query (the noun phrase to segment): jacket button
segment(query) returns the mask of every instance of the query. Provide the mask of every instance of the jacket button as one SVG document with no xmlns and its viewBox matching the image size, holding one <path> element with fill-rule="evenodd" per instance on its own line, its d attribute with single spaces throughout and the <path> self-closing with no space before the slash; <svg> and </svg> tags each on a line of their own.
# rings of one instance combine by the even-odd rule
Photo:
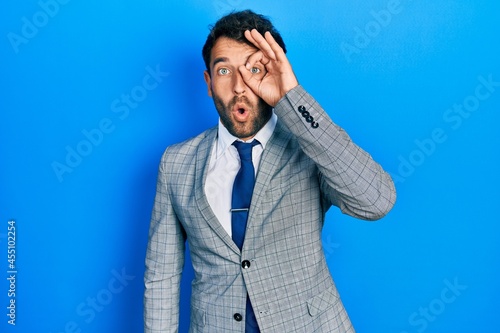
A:
<svg viewBox="0 0 500 333">
<path fill-rule="evenodd" d="M 307 110 L 306 109 L 303 105 L 302 106 L 301 104 L 298 108 L 298 111 L 301 113 Z"/>
<path fill-rule="evenodd" d="M 242 268 L 246 269 L 250 267 L 251 263 L 250 265 L 250 261 L 246 260 L 245 259 L 242 263 Z"/>
<path fill-rule="evenodd" d="M 241 314 L 239 313 L 235 313 L 233 316 L 234 320 L 236 320 L 238 322 L 242 321 L 243 318 Z"/>
</svg>

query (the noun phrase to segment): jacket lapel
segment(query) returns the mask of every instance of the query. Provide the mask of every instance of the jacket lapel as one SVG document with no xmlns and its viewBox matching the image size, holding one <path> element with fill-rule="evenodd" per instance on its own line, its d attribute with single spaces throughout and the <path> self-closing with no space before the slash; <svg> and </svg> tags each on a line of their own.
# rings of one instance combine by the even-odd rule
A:
<svg viewBox="0 0 500 333">
<path fill-rule="evenodd" d="M 259 207 L 267 189 L 269 184 L 279 165 L 277 161 L 280 161 L 283 153 L 291 137 L 291 133 L 284 129 L 282 123 L 278 121 L 275 129 L 263 152 L 260 163 L 257 175 L 248 218 L 247 231 L 252 230 L 249 226 L 254 223 L 260 223 L 260 221 L 254 221 L 254 216 L 256 211 L 259 211 Z"/>
<path fill-rule="evenodd" d="M 194 193 L 196 200 L 197 206 L 207 223 L 220 238 L 235 252 L 239 254 L 241 252 L 223 227 L 213 212 L 209 204 L 204 190 L 204 186 L 206 182 L 207 173 L 209 166 L 211 152 L 217 135 L 217 127 L 210 129 L 200 143 L 197 150 L 196 159 L 195 184 Z"/>
</svg>

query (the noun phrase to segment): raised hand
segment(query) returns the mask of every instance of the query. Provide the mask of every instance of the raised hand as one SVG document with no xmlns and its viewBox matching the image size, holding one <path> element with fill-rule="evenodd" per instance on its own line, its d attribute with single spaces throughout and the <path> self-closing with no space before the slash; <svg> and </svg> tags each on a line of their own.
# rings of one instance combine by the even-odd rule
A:
<svg viewBox="0 0 500 333">
<path fill-rule="evenodd" d="M 255 28 L 251 31 L 245 31 L 245 37 L 259 50 L 249 57 L 245 66 L 240 66 L 239 70 L 247 86 L 257 95 L 270 105 L 275 106 L 282 97 L 290 90 L 297 86 L 298 82 L 294 74 L 291 66 L 283 50 L 268 31 L 262 36 Z M 255 76 L 251 71 L 257 63 L 261 63 L 266 69 L 264 76 Z"/>
</svg>

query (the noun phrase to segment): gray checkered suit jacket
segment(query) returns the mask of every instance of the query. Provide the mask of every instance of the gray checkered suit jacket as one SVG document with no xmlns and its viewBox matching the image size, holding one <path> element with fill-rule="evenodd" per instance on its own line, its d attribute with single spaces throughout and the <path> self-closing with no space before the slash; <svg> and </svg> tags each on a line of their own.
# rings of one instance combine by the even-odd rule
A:
<svg viewBox="0 0 500 333">
<path fill-rule="evenodd" d="M 365 152 L 353 143 L 345 132 L 333 122 L 313 98 L 299 86 L 287 94 L 274 109 L 279 118 L 276 128 L 263 153 L 259 167 L 249 215 L 245 241 L 241 252 L 216 218 L 207 201 L 204 191 L 204 185 L 211 149 L 216 139 L 217 129 L 213 128 L 185 142 L 168 147 L 163 156 L 159 170 L 156 198 L 152 215 L 146 261 L 145 284 L 145 332 L 177 332 L 179 316 L 179 285 L 184 262 L 185 240 L 188 242 L 195 274 L 192 288 L 190 332 L 244 332 L 245 321 L 234 320 L 234 313 L 244 314 L 247 292 L 250 297 L 261 332 L 298 332 L 303 333 L 320 332 L 331 333 L 354 332 L 328 269 L 321 243 L 321 232 L 326 212 L 331 205 L 339 207 L 343 213 L 366 220 L 379 219 L 391 209 L 395 201 L 395 189 L 390 176 Z M 320 126 L 314 128 L 297 109 L 302 105 Z M 241 265 L 245 260 L 251 265 Z"/>
</svg>

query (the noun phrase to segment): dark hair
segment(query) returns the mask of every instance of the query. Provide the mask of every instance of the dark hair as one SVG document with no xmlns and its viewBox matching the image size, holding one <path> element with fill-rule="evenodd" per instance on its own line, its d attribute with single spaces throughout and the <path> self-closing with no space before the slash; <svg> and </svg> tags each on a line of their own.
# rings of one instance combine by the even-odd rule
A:
<svg viewBox="0 0 500 333">
<path fill-rule="evenodd" d="M 243 10 L 245 11 L 233 12 L 219 19 L 214 25 L 210 27 L 210 32 L 203 47 L 202 52 L 203 59 L 206 67 L 210 73 L 210 63 L 211 51 L 217 39 L 221 37 L 226 37 L 235 40 L 239 42 L 246 43 L 253 46 L 244 36 L 244 31 L 255 29 L 263 35 L 268 30 L 286 54 L 286 48 L 283 40 L 280 34 L 274 27 L 269 19 L 262 15 L 257 14 L 250 10 Z"/>
</svg>

